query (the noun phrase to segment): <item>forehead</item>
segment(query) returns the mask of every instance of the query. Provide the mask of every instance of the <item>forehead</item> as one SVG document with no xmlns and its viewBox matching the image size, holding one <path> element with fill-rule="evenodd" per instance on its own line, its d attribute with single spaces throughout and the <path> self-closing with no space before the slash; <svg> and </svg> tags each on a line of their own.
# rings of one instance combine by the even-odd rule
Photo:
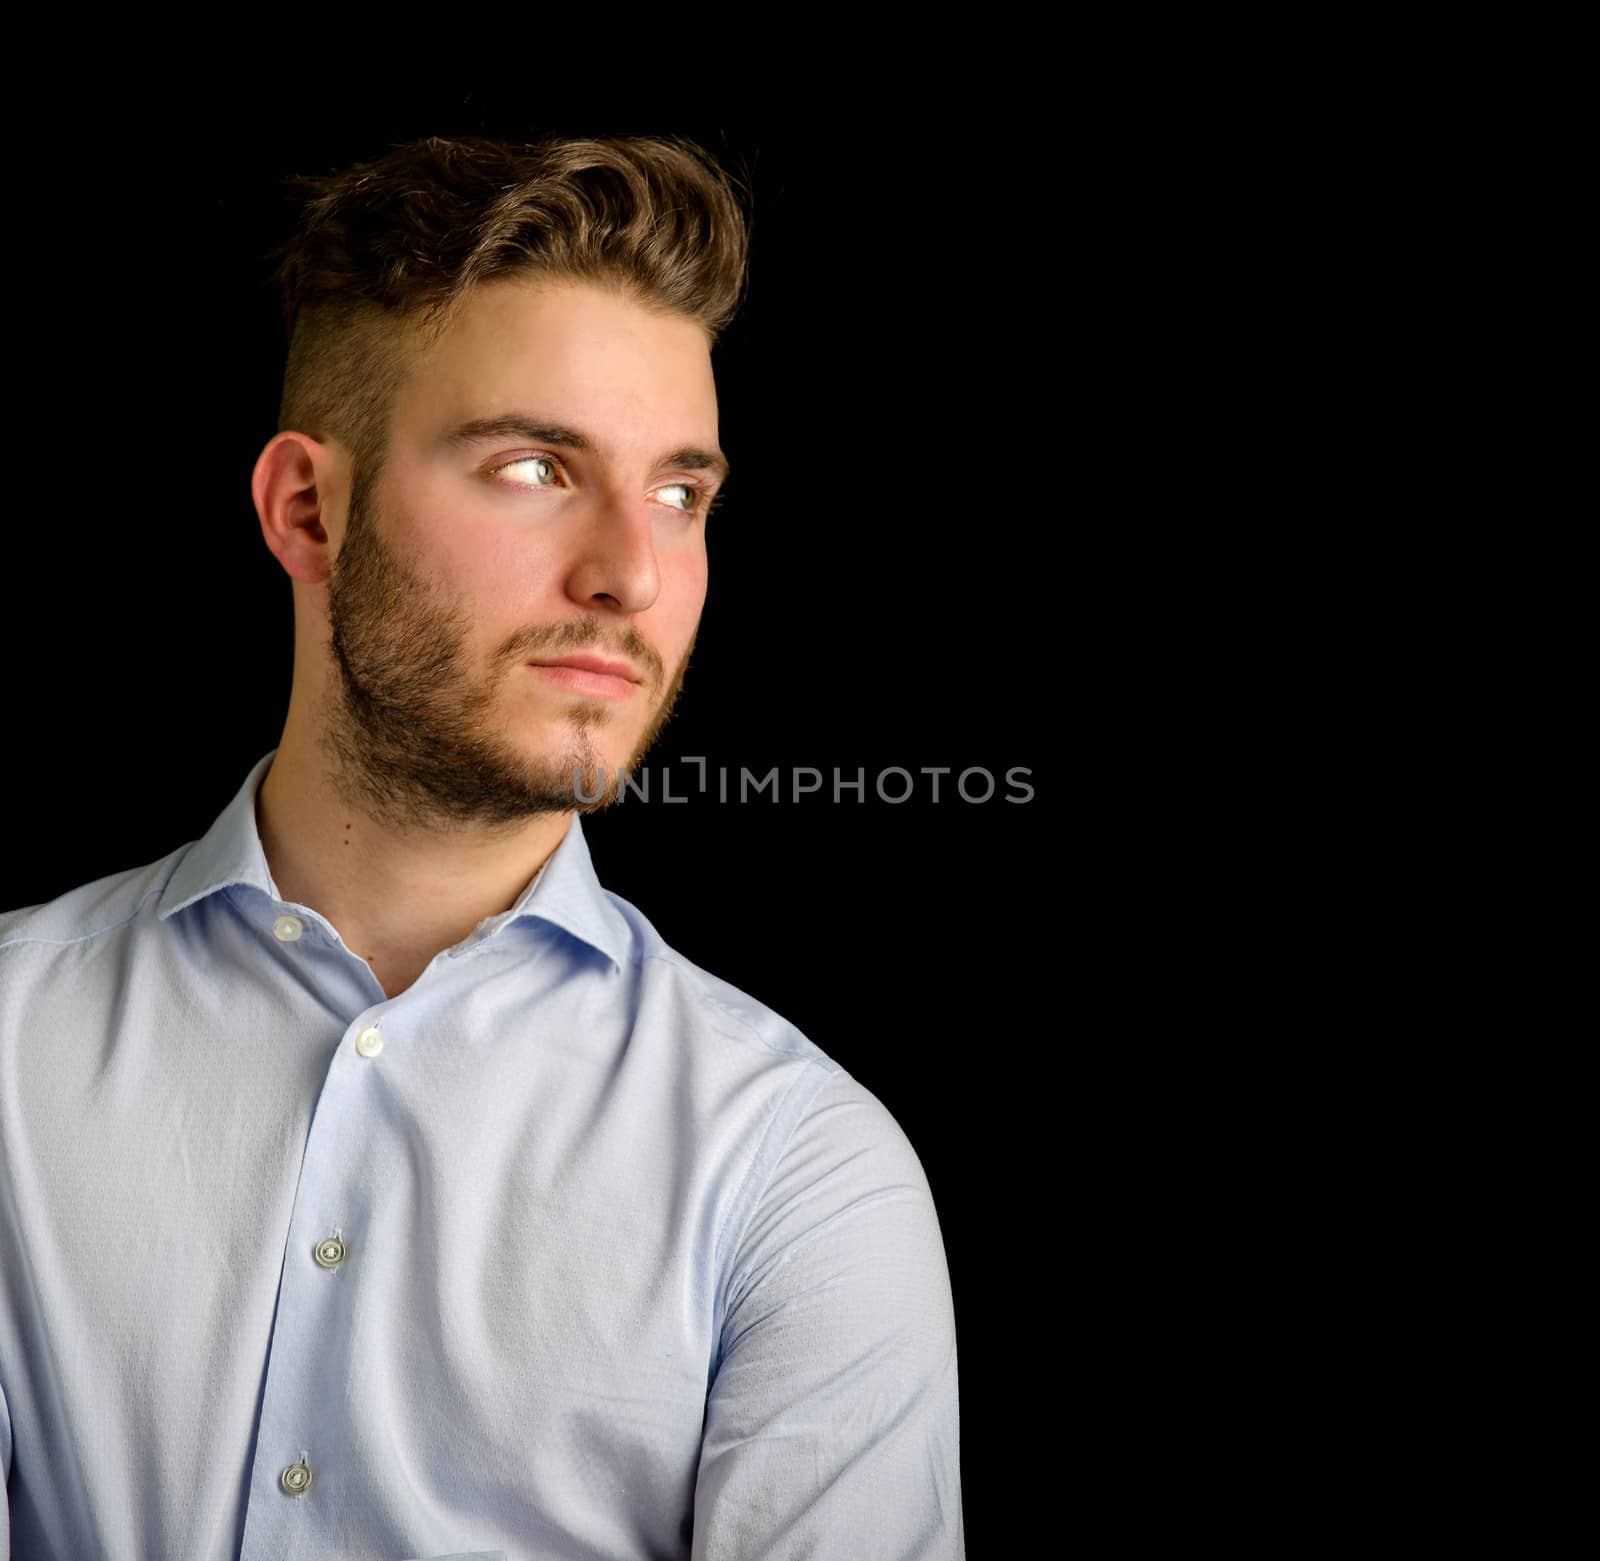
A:
<svg viewBox="0 0 1600 1561">
<path fill-rule="evenodd" d="M 550 419 L 594 430 L 597 440 L 618 449 L 672 442 L 716 442 L 717 410 L 709 342 L 700 324 L 684 316 L 659 314 L 596 284 L 502 279 L 475 287 L 441 339 L 415 356 L 396 403 L 396 421 L 409 433 L 427 438 L 467 421 L 533 407 Z"/>
</svg>

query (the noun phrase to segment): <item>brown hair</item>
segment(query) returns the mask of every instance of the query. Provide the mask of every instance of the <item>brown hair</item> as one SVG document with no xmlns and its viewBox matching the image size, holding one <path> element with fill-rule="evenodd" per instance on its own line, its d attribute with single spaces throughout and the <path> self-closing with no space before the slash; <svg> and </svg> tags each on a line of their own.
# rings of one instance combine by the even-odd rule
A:
<svg viewBox="0 0 1600 1561">
<path fill-rule="evenodd" d="M 358 483 L 374 481 L 387 447 L 389 412 L 413 354 L 439 340 L 478 283 L 509 276 L 599 282 L 651 310 L 693 317 L 713 346 L 746 298 L 752 220 L 738 194 L 750 189 L 695 143 L 681 136 L 545 139 L 520 143 L 473 136 L 424 138 L 329 175 L 288 175 L 283 184 L 307 192 L 294 233 L 267 253 L 281 299 L 286 361 L 277 429 L 336 438 L 350 451 Z"/>
</svg>

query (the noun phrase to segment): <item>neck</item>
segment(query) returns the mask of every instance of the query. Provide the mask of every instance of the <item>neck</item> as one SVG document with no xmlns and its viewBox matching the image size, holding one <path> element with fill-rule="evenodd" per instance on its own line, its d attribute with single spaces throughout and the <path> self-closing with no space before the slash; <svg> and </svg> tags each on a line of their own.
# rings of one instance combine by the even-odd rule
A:
<svg viewBox="0 0 1600 1561">
<path fill-rule="evenodd" d="M 330 771 L 330 759 L 291 719 L 255 800 L 257 828 L 271 876 L 283 899 L 314 909 L 335 927 L 348 948 L 368 962 L 388 997 L 409 986 L 437 953 L 464 940 L 483 920 L 508 910 L 568 833 L 572 812 L 538 814 L 512 826 L 398 824 L 349 799 L 362 791 Z"/>
</svg>

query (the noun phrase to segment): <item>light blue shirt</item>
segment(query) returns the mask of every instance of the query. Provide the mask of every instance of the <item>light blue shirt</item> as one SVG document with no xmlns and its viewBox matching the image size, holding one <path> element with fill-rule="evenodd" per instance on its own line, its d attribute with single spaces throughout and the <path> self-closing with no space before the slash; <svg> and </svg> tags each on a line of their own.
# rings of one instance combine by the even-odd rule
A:
<svg viewBox="0 0 1600 1561">
<path fill-rule="evenodd" d="M 946 1257 L 928 1181 L 912 1145 L 881 1101 L 776 1012 L 671 949 L 636 907 L 598 884 L 579 818 L 510 910 L 485 920 L 393 999 L 317 910 L 279 896 L 260 844 L 253 801 L 277 749 L 263 756 L 205 836 L 152 863 L 0 916 L 0 1436 L 7 1490 L 5 1525 L 17 1561 L 404 1560 L 464 1555 L 533 1560 L 956 1561 L 963 1557 L 956 1332 Z"/>
</svg>

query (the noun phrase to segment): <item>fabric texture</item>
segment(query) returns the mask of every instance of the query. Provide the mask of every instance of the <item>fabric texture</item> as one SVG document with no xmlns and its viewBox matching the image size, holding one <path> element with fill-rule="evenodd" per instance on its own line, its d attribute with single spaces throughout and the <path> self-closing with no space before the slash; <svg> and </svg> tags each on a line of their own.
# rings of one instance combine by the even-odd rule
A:
<svg viewBox="0 0 1600 1561">
<path fill-rule="evenodd" d="M 8 1496 L 0 1521 L 17 1561 L 334 1558 L 385 1561 L 503 1553 L 509 1561 L 959 1560 L 963 1555 L 955 1321 L 944 1246 L 924 1167 L 885 1104 L 781 1016 L 668 947 L 636 907 L 598 884 L 579 817 L 510 910 L 485 920 L 392 1000 L 327 919 L 278 895 L 259 841 L 254 798 L 277 750 L 263 756 L 205 836 L 155 863 L 86 883 L 48 903 L 0 913 L 0 1446 Z"/>
</svg>

